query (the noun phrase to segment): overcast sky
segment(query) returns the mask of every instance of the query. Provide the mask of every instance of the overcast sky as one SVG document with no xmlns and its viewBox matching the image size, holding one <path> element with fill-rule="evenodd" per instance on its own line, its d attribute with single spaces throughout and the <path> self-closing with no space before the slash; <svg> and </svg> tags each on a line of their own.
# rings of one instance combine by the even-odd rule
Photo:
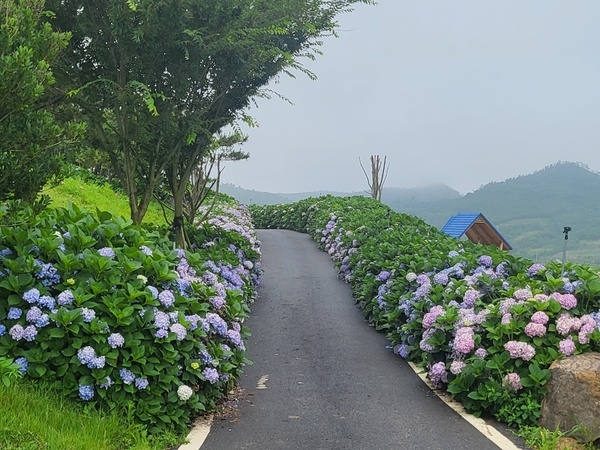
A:
<svg viewBox="0 0 600 450">
<path fill-rule="evenodd" d="M 296 79 L 285 76 L 269 87 L 293 102 L 294 106 L 275 97 L 259 101 L 249 112 L 261 126 L 248 130 L 249 140 L 242 148 L 251 155 L 249 160 L 226 164 L 222 181 L 249 189 L 285 193 L 326 190 L 359 191 L 367 187 L 358 159 L 368 166 L 370 154 L 386 155 L 391 165 L 386 187 L 413 187 L 441 181 L 464 194 L 477 189 L 483 184 L 530 173 L 561 160 L 581 162 L 600 172 L 600 0 L 379 0 L 377 5 L 358 5 L 353 12 L 340 16 L 339 38 L 326 39 L 317 61 L 304 64 L 319 77 L 315 82 L 300 73 Z"/>
</svg>

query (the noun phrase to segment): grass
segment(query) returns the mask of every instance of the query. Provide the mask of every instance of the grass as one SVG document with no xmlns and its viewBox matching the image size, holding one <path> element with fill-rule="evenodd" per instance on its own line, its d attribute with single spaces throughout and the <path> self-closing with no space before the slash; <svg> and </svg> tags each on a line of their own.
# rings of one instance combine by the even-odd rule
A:
<svg viewBox="0 0 600 450">
<path fill-rule="evenodd" d="M 562 432 L 558 429 L 554 430 L 550 430 L 540 427 L 523 427 L 518 431 L 518 435 L 526 442 L 527 446 L 535 450 L 596 450 L 600 447 L 593 443 L 582 444 L 570 436 L 577 431 L 581 428 L 577 427 L 567 432 Z"/>
<path fill-rule="evenodd" d="M 125 414 L 98 411 L 73 401 L 50 391 L 40 389 L 34 384 L 22 380 L 7 387 L 0 384 L 0 449 L 7 450 L 163 450 L 181 440 L 174 436 L 163 436 L 159 439 L 147 437 L 143 427 L 127 419 Z"/>
<path fill-rule="evenodd" d="M 130 217 L 130 210 L 126 195 L 114 191 L 109 184 L 99 185 L 82 181 L 76 178 L 65 178 L 58 186 L 46 189 L 43 193 L 48 195 L 52 201 L 51 206 L 56 207 L 65 207 L 70 203 L 93 214 L 97 208 L 102 211 L 109 211 L 114 214 L 128 218 Z M 144 224 L 155 223 L 153 224 L 162 225 L 166 223 L 162 210 L 159 204 L 153 201 L 150 205 L 148 211 L 143 220 Z"/>
</svg>

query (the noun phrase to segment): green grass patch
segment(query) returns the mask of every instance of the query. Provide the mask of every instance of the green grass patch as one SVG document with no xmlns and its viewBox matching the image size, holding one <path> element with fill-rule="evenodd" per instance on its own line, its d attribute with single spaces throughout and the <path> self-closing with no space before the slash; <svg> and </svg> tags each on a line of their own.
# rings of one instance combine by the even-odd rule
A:
<svg viewBox="0 0 600 450">
<path fill-rule="evenodd" d="M 108 184 L 100 185 L 86 182 L 76 178 L 65 178 L 58 186 L 46 189 L 43 193 L 48 195 L 52 201 L 51 206 L 56 207 L 65 207 L 70 203 L 91 213 L 95 212 L 97 208 L 102 211 L 109 211 L 114 215 L 118 215 L 126 218 L 130 218 L 130 210 L 127 198 L 125 194 L 114 191 L 112 187 Z M 157 202 L 152 202 L 143 220 L 144 225 L 152 223 L 162 225 L 166 223 L 161 207 Z"/>
<path fill-rule="evenodd" d="M 50 391 L 42 389 L 31 383 L 22 381 L 7 387 L 0 385 L 0 449 L 7 450 L 153 450 L 165 449 L 176 442 L 177 438 L 173 436 L 149 439 L 142 426 L 134 424 L 115 412 L 101 412 L 74 402 Z"/>
</svg>

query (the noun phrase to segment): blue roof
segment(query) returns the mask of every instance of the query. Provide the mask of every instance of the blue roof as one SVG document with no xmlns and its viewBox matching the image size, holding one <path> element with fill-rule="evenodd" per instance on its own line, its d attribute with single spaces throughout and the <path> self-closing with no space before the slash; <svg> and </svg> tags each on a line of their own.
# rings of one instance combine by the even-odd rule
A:
<svg viewBox="0 0 600 450">
<path fill-rule="evenodd" d="M 447 222 L 442 229 L 442 231 L 451 236 L 456 238 L 460 238 L 470 227 L 481 214 L 482 213 L 458 213 L 450 218 Z"/>
<path fill-rule="evenodd" d="M 488 245 L 494 245 L 498 246 L 502 249 L 506 249 L 510 250 L 513 248 L 509 244 L 482 213 L 478 212 L 463 212 L 452 216 L 447 222 L 442 229 L 443 232 L 455 238 L 461 238 L 477 221 L 477 224 L 468 234 L 469 239 L 477 243 L 482 243 Z"/>
</svg>

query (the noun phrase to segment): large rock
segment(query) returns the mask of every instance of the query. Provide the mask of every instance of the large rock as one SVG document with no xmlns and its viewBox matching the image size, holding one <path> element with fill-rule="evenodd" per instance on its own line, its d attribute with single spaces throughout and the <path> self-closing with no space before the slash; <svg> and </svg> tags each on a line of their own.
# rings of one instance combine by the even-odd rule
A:
<svg viewBox="0 0 600 450">
<path fill-rule="evenodd" d="M 581 442 L 592 442 L 600 438 L 600 353 L 586 353 L 556 360 L 550 367 L 551 378 L 547 385 L 549 391 L 542 402 L 540 425 L 551 430 L 558 428 L 564 432 L 571 430 L 574 426 L 581 425 L 582 429 L 572 435 Z"/>
</svg>

